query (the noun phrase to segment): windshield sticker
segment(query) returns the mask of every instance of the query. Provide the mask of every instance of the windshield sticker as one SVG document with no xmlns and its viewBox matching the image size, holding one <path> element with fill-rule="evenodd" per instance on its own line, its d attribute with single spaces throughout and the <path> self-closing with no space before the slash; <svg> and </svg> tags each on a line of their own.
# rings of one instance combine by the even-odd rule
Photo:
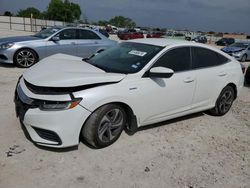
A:
<svg viewBox="0 0 250 188">
<path fill-rule="evenodd" d="M 138 68 L 138 66 L 134 64 L 130 66 L 133 68 L 136 69 Z"/>
<path fill-rule="evenodd" d="M 135 50 L 131 50 L 131 51 L 127 53 L 133 55 L 134 55 L 142 57 L 146 55 L 147 53 L 148 52 L 144 52 Z"/>
</svg>

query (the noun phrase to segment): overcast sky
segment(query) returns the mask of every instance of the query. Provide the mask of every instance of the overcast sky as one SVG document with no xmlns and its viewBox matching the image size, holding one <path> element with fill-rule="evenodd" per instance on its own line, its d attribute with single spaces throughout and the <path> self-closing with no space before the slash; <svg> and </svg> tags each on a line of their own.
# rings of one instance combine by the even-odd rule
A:
<svg viewBox="0 0 250 188">
<path fill-rule="evenodd" d="M 82 12 L 87 16 L 89 20 L 94 21 L 106 19 L 107 20 L 114 16 L 119 15 L 132 18 L 139 26 L 150 26 L 166 28 L 196 30 L 209 31 L 234 32 L 245 32 L 250 34 L 250 0 L 70 0 L 73 2 L 80 4 Z M 51 0 L 0 0 L 0 14 L 3 14 L 7 10 L 15 13 L 20 9 L 24 9 L 32 6 L 41 10 L 45 10 Z"/>
</svg>

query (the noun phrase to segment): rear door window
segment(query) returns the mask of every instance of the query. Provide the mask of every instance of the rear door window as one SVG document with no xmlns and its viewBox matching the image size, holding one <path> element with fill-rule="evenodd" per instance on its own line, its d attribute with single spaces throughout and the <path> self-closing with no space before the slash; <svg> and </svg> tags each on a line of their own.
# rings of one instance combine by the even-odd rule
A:
<svg viewBox="0 0 250 188">
<path fill-rule="evenodd" d="M 226 57 L 218 53 L 208 49 L 199 47 L 192 47 L 192 68 L 196 69 L 201 68 L 216 66 L 226 63 L 228 60 Z"/>
<path fill-rule="evenodd" d="M 78 33 L 79 37 L 77 38 L 82 39 L 101 39 L 97 34 L 91 31 L 82 29 L 79 29 L 78 31 L 79 35 Z"/>
</svg>

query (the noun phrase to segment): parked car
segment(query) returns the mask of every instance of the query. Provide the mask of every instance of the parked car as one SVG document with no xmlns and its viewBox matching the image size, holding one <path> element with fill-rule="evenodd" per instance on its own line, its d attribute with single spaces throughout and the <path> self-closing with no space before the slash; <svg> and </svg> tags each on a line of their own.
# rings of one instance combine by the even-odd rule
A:
<svg viewBox="0 0 250 188">
<path fill-rule="evenodd" d="M 149 32 L 146 36 L 146 38 L 162 38 L 163 37 L 165 33 L 160 31 L 156 31 L 152 32 Z"/>
<path fill-rule="evenodd" d="M 207 39 L 206 36 L 197 36 L 193 39 L 191 40 L 197 42 L 202 43 L 207 43 Z"/>
<path fill-rule="evenodd" d="M 219 46 L 225 46 L 233 44 L 235 41 L 235 39 L 233 38 L 222 38 L 214 43 Z"/>
<path fill-rule="evenodd" d="M 15 94 L 15 102 L 17 115 L 34 142 L 40 145 L 55 147 L 65 147 L 77 145 L 81 136 L 91 145 L 97 148 L 105 147 L 115 142 L 125 128 L 129 131 L 134 132 L 140 127 L 178 117 L 197 112 L 209 110 L 211 114 L 218 116 L 226 114 L 243 86 L 244 77 L 242 73 L 240 64 L 232 57 L 213 47 L 198 43 L 183 41 L 160 39 L 137 39 L 126 42 L 122 42 L 83 62 L 82 58 L 61 54 L 57 54 L 44 59 L 36 65 L 25 71 L 22 77 L 18 81 Z M 213 82 L 213 87 L 208 86 Z"/>
<path fill-rule="evenodd" d="M 250 84 L 250 64 L 246 70 L 245 75 L 245 82 L 248 84 Z"/>
<path fill-rule="evenodd" d="M 52 27 L 41 31 L 33 36 L 24 36 L 12 37 L 4 38 L 0 39 L 0 62 L 7 63 L 13 63 L 18 66 L 26 68 L 31 66 L 40 60 L 48 56 L 58 53 L 63 53 L 77 56 L 82 57 L 87 57 L 100 50 L 103 50 L 117 44 L 118 43 L 107 38 L 98 32 L 88 29 L 79 28 L 75 27 Z"/>
<path fill-rule="evenodd" d="M 226 53 L 234 57 L 238 60 L 244 62 L 247 60 L 250 60 L 250 42 L 237 42 L 233 44 L 232 44 L 229 46 L 222 48 L 221 50 Z"/>
<path fill-rule="evenodd" d="M 142 32 L 138 32 L 134 29 L 129 29 L 122 31 L 118 32 L 117 36 L 118 36 L 119 39 L 123 40 L 136 39 L 140 38 L 144 38 L 144 36 Z"/>
<path fill-rule="evenodd" d="M 109 34 L 105 29 L 97 28 L 93 29 L 96 31 L 97 31 L 108 38 L 109 38 Z"/>
</svg>

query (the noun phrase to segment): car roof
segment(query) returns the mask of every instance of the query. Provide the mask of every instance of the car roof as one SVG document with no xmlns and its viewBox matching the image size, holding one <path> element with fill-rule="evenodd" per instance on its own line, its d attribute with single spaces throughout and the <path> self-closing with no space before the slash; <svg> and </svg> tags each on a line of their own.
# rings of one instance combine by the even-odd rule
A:
<svg viewBox="0 0 250 188">
<path fill-rule="evenodd" d="M 179 45 L 177 44 L 182 45 L 184 44 L 189 45 L 193 45 L 191 46 L 195 45 L 200 46 L 201 44 L 191 41 L 186 41 L 173 39 L 157 38 L 149 38 L 145 39 L 134 39 L 127 42 L 132 42 L 146 44 L 158 46 L 165 47 L 171 45 Z"/>
</svg>

